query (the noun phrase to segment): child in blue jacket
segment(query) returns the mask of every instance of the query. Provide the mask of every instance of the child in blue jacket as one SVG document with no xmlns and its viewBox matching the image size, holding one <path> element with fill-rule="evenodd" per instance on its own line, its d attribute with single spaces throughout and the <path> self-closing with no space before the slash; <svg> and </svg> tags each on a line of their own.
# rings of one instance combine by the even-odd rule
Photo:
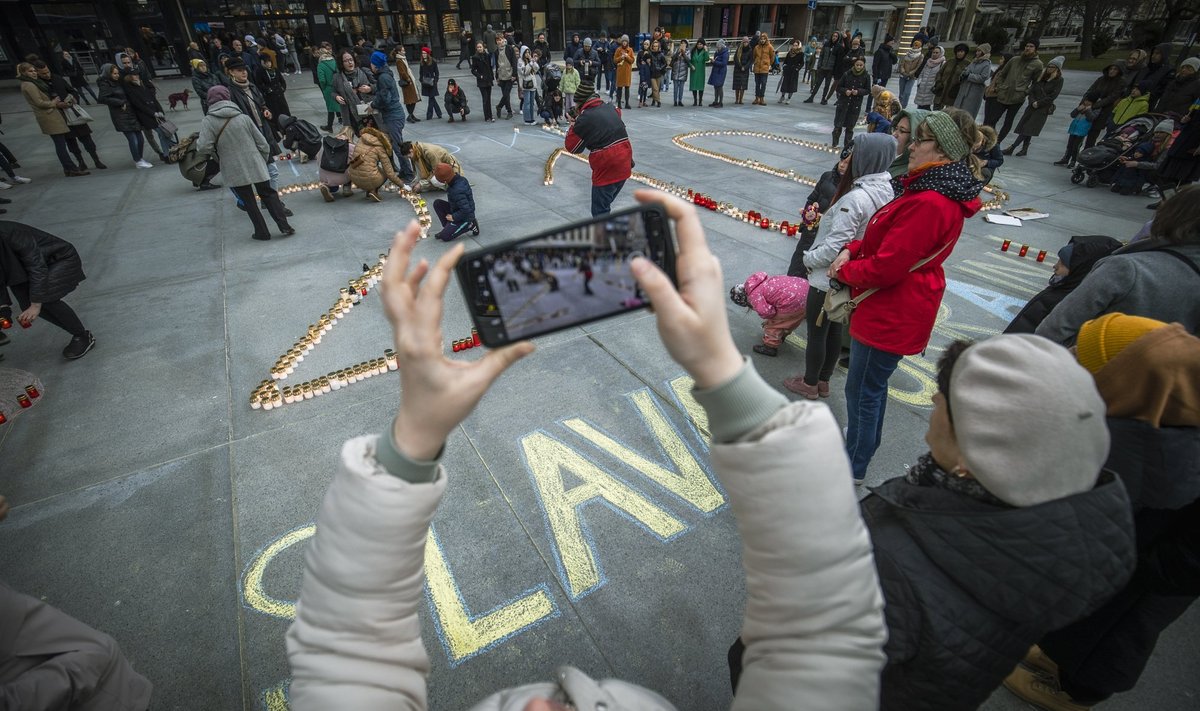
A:
<svg viewBox="0 0 1200 711">
<path fill-rule="evenodd" d="M 1092 111 L 1093 97 L 1085 95 L 1078 107 L 1071 112 L 1072 120 L 1069 126 L 1069 136 L 1065 154 L 1060 160 L 1053 164 L 1070 168 L 1074 168 L 1079 149 L 1091 128 L 1094 115 Z"/>
<path fill-rule="evenodd" d="M 447 163 L 438 163 L 434 171 L 434 177 L 446 186 L 448 200 L 438 199 L 433 202 L 434 209 L 443 227 L 436 236 L 437 240 L 449 242 L 470 231 L 473 235 L 479 235 L 480 231 L 476 221 L 475 208 L 472 190 L 468 180 Z"/>
</svg>

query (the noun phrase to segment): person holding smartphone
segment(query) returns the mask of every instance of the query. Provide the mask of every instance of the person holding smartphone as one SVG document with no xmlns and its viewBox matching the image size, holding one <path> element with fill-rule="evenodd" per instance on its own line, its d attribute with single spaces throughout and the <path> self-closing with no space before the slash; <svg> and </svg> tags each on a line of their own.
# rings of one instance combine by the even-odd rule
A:
<svg viewBox="0 0 1200 711">
<path fill-rule="evenodd" d="M 588 161 L 592 171 L 591 215 L 595 216 L 608 213 L 613 202 L 632 172 L 633 163 L 631 143 L 619 109 L 611 103 L 605 102 L 596 94 L 590 80 L 585 79 L 581 83 L 574 97 L 578 113 L 572 119 L 565 141 L 565 149 L 572 153 L 589 152 Z"/>
<path fill-rule="evenodd" d="M 743 543 L 747 599 L 742 635 L 748 649 L 735 708 L 779 708 L 802 698 L 814 709 L 876 708 L 885 639 L 883 602 L 867 535 L 848 477 L 849 467 L 835 419 L 823 403 L 792 402 L 766 384 L 736 348 L 729 331 L 720 264 L 708 248 L 696 209 L 676 197 L 640 190 L 635 197 L 643 204 L 661 201 L 676 224 L 678 291 L 667 275 L 642 257 L 631 262 L 634 277 L 654 304 L 659 332 L 669 353 L 695 380 L 695 396 L 708 413 L 713 467 L 731 501 Z M 382 300 L 393 329 L 403 394 L 395 417 L 385 433 L 349 440 L 319 513 L 315 535 L 308 547 L 296 618 L 286 637 L 292 676 L 289 701 L 294 710 L 425 706 L 429 665 L 416 616 L 423 601 L 423 561 L 427 530 L 453 475 L 440 464 L 448 438 L 506 369 L 535 350 L 527 340 L 497 349 L 470 363 L 446 358 L 441 329 L 445 291 L 463 249 L 456 245 L 433 264 L 412 258 L 420 229 L 415 221 L 396 237 L 382 277 Z M 568 704 L 598 708 L 674 708 L 662 695 L 627 682 L 594 679 L 565 665 L 551 682 L 502 691 L 476 708 L 564 711 Z M 794 462 L 807 463 L 798 477 Z"/>
</svg>

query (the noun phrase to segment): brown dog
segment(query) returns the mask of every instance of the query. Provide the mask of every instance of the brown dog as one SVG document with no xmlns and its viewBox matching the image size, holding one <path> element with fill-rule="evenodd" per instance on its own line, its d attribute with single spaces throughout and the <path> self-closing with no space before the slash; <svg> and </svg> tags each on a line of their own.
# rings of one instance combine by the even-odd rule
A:
<svg viewBox="0 0 1200 711">
<path fill-rule="evenodd" d="M 181 92 L 168 95 L 169 107 L 172 110 L 176 110 L 176 103 L 182 103 L 185 110 L 188 108 L 188 97 L 191 90 L 185 89 Z"/>
</svg>

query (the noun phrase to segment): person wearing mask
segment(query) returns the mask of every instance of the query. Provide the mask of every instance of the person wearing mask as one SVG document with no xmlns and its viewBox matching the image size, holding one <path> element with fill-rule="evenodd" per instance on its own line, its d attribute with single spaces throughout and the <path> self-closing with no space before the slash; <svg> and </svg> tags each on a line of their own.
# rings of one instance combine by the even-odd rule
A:
<svg viewBox="0 0 1200 711">
<path fill-rule="evenodd" d="M 1003 126 L 998 128 L 998 136 L 1001 143 L 1011 129 L 1017 113 L 1023 104 L 1033 83 L 1043 72 L 1045 66 L 1038 56 L 1039 40 L 1031 39 L 1025 42 L 1021 54 L 1006 62 L 996 73 L 989 88 L 993 93 L 996 100 L 990 107 L 991 111 L 985 110 L 984 124 L 995 127 L 1004 119 Z"/>
<path fill-rule="evenodd" d="M 1147 318 L 1111 313 L 1083 324 L 1076 347 L 1079 363 L 1091 373 L 1105 405 L 1112 450 L 1104 468 L 1116 472 L 1125 485 L 1131 502 L 1138 555 L 1137 568 L 1128 584 L 1092 614 L 1045 635 L 1003 683 L 1013 694 L 1041 708 L 1083 711 L 1135 686 L 1153 651 L 1159 635 L 1186 611 L 1200 593 L 1200 585 L 1179 586 L 1180 579 L 1200 580 L 1194 533 L 1191 558 L 1165 565 L 1158 552 L 1178 546 L 1188 526 L 1195 533 L 1200 489 L 1200 341 L 1181 326 Z"/>
<path fill-rule="evenodd" d="M 872 85 L 886 86 L 890 80 L 894 67 L 899 59 L 894 48 L 895 38 L 892 34 L 886 34 L 884 40 L 873 54 L 871 67 Z M 871 112 L 873 95 L 868 94 L 866 107 L 866 111 Z"/>
<path fill-rule="evenodd" d="M 918 80 L 926 60 L 926 56 L 922 49 L 923 44 L 921 39 L 914 37 L 909 48 L 899 60 L 899 86 L 897 95 L 902 107 L 906 109 L 912 91 Z"/>
<path fill-rule="evenodd" d="M 20 90 L 23 98 L 33 113 L 41 133 L 48 136 L 52 139 L 56 153 L 66 177 L 76 177 L 90 174 L 85 170 L 80 170 L 78 165 L 73 161 L 68 150 L 67 139 L 70 135 L 70 129 L 65 120 L 62 110 L 68 108 L 71 104 L 60 99 L 52 99 L 53 91 L 49 83 L 38 77 L 38 70 L 32 63 L 22 62 L 16 67 L 21 86 Z"/>
<path fill-rule="evenodd" d="M 497 50 L 493 56 L 493 61 L 496 73 L 496 77 L 500 90 L 500 99 L 495 108 L 497 118 L 502 107 L 506 110 L 506 119 L 511 119 L 513 115 L 510 100 L 510 95 L 515 81 L 519 80 L 519 61 L 515 50 L 504 37 L 498 37 L 497 42 Z"/>
<path fill-rule="evenodd" d="M 192 86 L 201 104 L 202 113 L 206 115 L 208 110 L 207 97 L 208 89 L 221 83 L 220 78 L 214 73 L 210 71 L 206 62 L 202 59 L 193 59 L 191 63 L 193 68 L 192 77 Z"/>
<path fill-rule="evenodd" d="M 859 303 L 850 322 L 851 347 L 850 368 L 846 388 L 848 427 L 846 442 L 856 484 L 864 483 L 869 464 L 881 440 L 889 379 L 903 357 L 922 352 L 928 344 L 946 285 L 942 264 L 948 258 L 961 233 L 965 219 L 980 211 L 982 185 L 965 162 L 978 139 L 978 129 L 970 119 L 960 124 L 943 112 L 932 112 L 917 125 L 909 147 L 909 171 L 900 181 L 900 196 L 877 213 L 861 240 L 852 240 L 827 269 L 828 276 L 849 288 L 856 299 L 869 289 L 874 291 Z"/>
<path fill-rule="evenodd" d="M 339 71 L 334 74 L 332 80 L 332 96 L 339 107 L 342 124 L 351 127 L 356 135 L 362 130 L 364 116 L 360 114 L 360 105 L 368 104 L 374 99 L 375 85 L 375 76 L 357 63 L 356 53 L 350 50 L 343 50 L 339 56 L 341 64 Z M 368 63 L 371 58 L 368 53 Z M 433 70 L 436 74 L 436 64 Z M 436 104 L 436 98 L 431 104 Z"/>
<path fill-rule="evenodd" d="M 968 58 L 969 48 L 965 43 L 959 43 L 953 47 L 953 56 L 948 59 L 938 75 L 934 85 L 934 101 L 933 108 L 938 111 L 947 106 L 954 106 L 962 81 L 962 75 L 972 61 Z"/>
<path fill-rule="evenodd" d="M 860 57 L 855 59 L 850 69 L 839 79 L 837 89 L 838 99 L 836 107 L 832 137 L 832 145 L 836 146 L 841 138 L 843 130 L 845 130 L 845 142 L 843 146 L 848 148 L 852 144 L 854 129 L 862 110 L 863 100 L 870 92 L 870 78 L 865 69 L 865 60 Z"/>
<path fill-rule="evenodd" d="M 916 89 L 914 101 L 919 109 L 932 110 L 935 99 L 935 85 L 946 62 L 943 51 L 941 47 L 933 47 L 924 61 L 920 71 L 917 76 Z"/>
<path fill-rule="evenodd" d="M 780 98 L 777 103 L 789 104 L 791 98 L 797 90 L 801 73 L 803 69 L 804 55 L 800 39 L 796 38 L 791 41 L 789 50 L 782 61 L 782 72 L 779 87 Z"/>
<path fill-rule="evenodd" d="M 85 71 L 78 59 L 71 51 L 65 49 L 61 52 L 59 66 L 59 73 L 69 81 L 73 89 L 73 93 L 77 100 L 85 104 L 89 103 L 84 93 L 91 96 L 93 102 L 98 102 L 98 98 L 87 81 Z"/>
<path fill-rule="evenodd" d="M 677 225 L 680 293 L 645 259 L 633 260 L 633 274 L 653 303 L 663 342 L 696 383 L 695 395 L 710 417 L 713 467 L 732 503 L 743 544 L 748 599 L 741 631 L 746 644 L 744 681 L 734 708 L 771 709 L 801 697 L 814 708 L 873 708 L 877 703 L 885 637 L 879 588 L 867 537 L 850 489 L 837 483 L 846 471 L 844 455 L 837 450 L 838 428 L 827 408 L 817 403 L 792 403 L 766 385 L 739 353 L 729 333 L 719 265 L 707 247 L 695 209 L 678 199 L 641 190 L 639 201 L 663 201 Z M 439 331 L 445 287 L 463 248 L 456 244 L 423 281 L 409 270 L 419 231 L 414 221 L 395 241 L 384 274 L 384 301 L 400 357 L 402 398 L 393 425 L 382 435 L 349 441 L 317 518 L 316 536 L 309 546 L 295 620 L 286 637 L 292 673 L 290 703 L 296 711 L 342 707 L 379 708 L 426 704 L 426 657 L 416 614 L 422 599 L 423 541 L 451 476 L 439 462 L 445 441 L 507 367 L 534 350 L 528 341 L 493 351 L 484 359 L 459 369 L 443 356 Z M 557 709 L 567 703 L 584 708 L 674 709 L 662 696 L 636 685 L 614 680 L 595 681 L 573 667 L 563 666 L 555 681 L 502 691 L 474 708 Z M 806 476 L 796 477 L 794 462 L 804 459 Z M 431 417 L 427 403 L 443 403 Z M 804 562 L 779 568 L 777 560 Z M 368 545 L 382 539 L 393 545 Z"/>
<path fill-rule="evenodd" d="M 1032 84 L 1027 97 L 1028 105 L 1016 128 L 1017 139 L 1004 151 L 1005 155 L 1013 155 L 1015 150 L 1017 156 L 1026 156 L 1032 138 L 1039 136 L 1048 118 L 1055 111 L 1055 103 L 1063 87 L 1062 68 L 1066 57 L 1058 56 L 1049 62 L 1039 79 Z"/>
<path fill-rule="evenodd" d="M 619 109 L 596 96 L 591 82 L 582 81 L 574 99 L 578 109 L 576 118 L 572 121 L 564 141 L 564 147 L 568 152 L 577 154 L 588 150 L 588 162 L 592 172 L 591 215 L 596 216 L 608 213 L 614 200 L 631 174 L 633 165 L 632 147 Z"/>
<path fill-rule="evenodd" d="M 1098 261 L 1121 247 L 1121 243 L 1108 236 L 1073 236 L 1068 243 L 1057 252 L 1058 259 L 1053 268 L 1053 273 L 1049 279 L 1049 285 L 1027 303 L 1005 329 L 1003 333 L 1034 333 L 1037 327 L 1056 306 L 1080 285 Z"/>
<path fill-rule="evenodd" d="M 614 52 L 614 57 L 616 84 L 616 102 L 619 109 L 621 102 L 621 93 L 624 92 L 624 109 L 631 109 L 630 98 L 633 71 L 636 64 L 636 54 L 631 46 L 628 35 L 621 35 L 619 46 Z"/>
<path fill-rule="evenodd" d="M 743 104 L 743 96 L 748 86 L 749 76 L 754 60 L 754 47 L 749 36 L 744 36 L 736 49 L 732 60 L 733 68 L 733 89 L 735 93 L 735 104 L 739 105 Z"/>
<path fill-rule="evenodd" d="M 481 97 L 481 104 L 483 108 L 485 122 L 493 122 L 491 99 L 491 93 L 495 80 L 492 56 L 488 54 L 484 42 L 476 42 L 474 54 L 470 56 L 469 66 L 471 73 L 475 78 Z M 395 146 L 400 144 L 393 139 Z"/>
<path fill-rule="evenodd" d="M 1191 334 L 1200 333 L 1200 300 L 1179 297 L 1180 284 L 1193 284 L 1200 276 L 1196 269 L 1200 261 L 1200 186 L 1186 186 L 1162 203 L 1155 215 L 1149 239 L 1134 242 L 1098 262 L 1080 285 L 1057 305 L 1035 330 L 1037 334 L 1063 345 L 1073 344 L 1083 323 L 1108 313 L 1121 313 L 1181 324 Z"/>
<path fill-rule="evenodd" d="M 755 92 L 754 105 L 765 105 L 765 95 L 768 75 L 776 58 L 775 49 L 770 43 L 766 34 L 761 34 L 758 39 L 758 43 L 754 46 L 753 55 L 753 70 L 755 81 Z"/>
<path fill-rule="evenodd" d="M 271 236 L 255 198 L 255 192 L 268 210 L 281 233 L 286 236 L 295 234 L 276 191 L 271 185 L 267 165 L 272 155 L 270 146 L 259 127 L 231 98 L 231 90 L 224 86 L 215 86 L 209 92 L 210 111 L 202 121 L 196 148 L 200 155 L 218 158 L 224 184 L 234 192 L 255 229 L 251 239 L 270 240 Z"/>
<path fill-rule="evenodd" d="M 714 100 L 709 107 L 723 107 L 723 98 L 724 84 L 726 80 L 730 51 L 723 39 L 718 39 L 715 46 L 716 50 L 712 60 L 712 68 L 707 83 L 714 87 Z M 703 76 L 703 70 L 700 75 Z"/>
<path fill-rule="evenodd" d="M 826 294 L 830 287 L 826 271 L 836 257 L 849 242 L 862 238 L 869 222 L 876 212 L 894 198 L 890 174 L 886 171 L 896 154 L 896 140 L 885 134 L 865 134 L 854 140 L 852 151 L 832 204 L 821 210 L 823 216 L 811 247 L 801 255 L 809 283 L 805 363 L 803 372 L 784 380 L 783 384 L 788 390 L 811 400 L 830 396 L 829 382 L 839 357 L 843 326 L 826 318 L 817 323 Z"/>
<path fill-rule="evenodd" d="M 149 168 L 153 165 L 144 159 L 144 138 L 138 118 L 131 106 L 117 66 L 113 64 L 106 64 L 101 66 L 97 84 L 99 90 L 98 101 L 107 106 L 114 129 L 126 137 L 136 168 Z"/>
<path fill-rule="evenodd" d="M 1188 114 L 1192 107 L 1200 98 L 1200 57 L 1191 57 L 1184 60 L 1176 71 L 1164 82 L 1159 96 L 1154 99 L 1154 112 L 1163 113 L 1179 118 Z"/>
<path fill-rule="evenodd" d="M 981 43 L 976 48 L 973 59 L 960 74 L 961 82 L 959 87 L 958 94 L 953 103 L 955 107 L 961 109 L 974 118 L 978 113 L 983 102 L 986 86 L 992 76 L 991 47 L 988 43 Z"/>
<path fill-rule="evenodd" d="M 74 360 L 82 357 L 94 347 L 96 341 L 71 307 L 62 301 L 85 279 L 80 256 L 72 244 L 52 234 L 20 222 L 0 221 L 0 316 L 12 320 L 12 301 L 9 297 L 10 291 L 21 310 L 15 320 L 28 329 L 39 318 L 69 333 L 72 338 L 62 352 L 64 358 Z M 0 687 L 9 688 L 5 679 L 0 681 Z"/>
</svg>

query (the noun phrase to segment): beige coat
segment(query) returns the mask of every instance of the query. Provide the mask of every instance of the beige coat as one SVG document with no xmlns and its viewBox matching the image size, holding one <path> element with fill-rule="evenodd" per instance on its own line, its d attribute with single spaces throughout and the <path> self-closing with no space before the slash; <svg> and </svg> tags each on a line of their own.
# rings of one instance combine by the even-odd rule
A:
<svg viewBox="0 0 1200 711">
<path fill-rule="evenodd" d="M 369 192 L 377 190 L 388 180 L 398 186 L 403 184 L 393 168 L 391 161 L 392 148 L 390 142 L 386 136 L 376 129 L 364 128 L 356 145 L 349 166 L 348 174 L 353 185 Z"/>
<path fill-rule="evenodd" d="M 20 88 L 23 97 L 32 110 L 41 132 L 46 135 L 59 135 L 69 133 L 70 130 L 62 113 L 51 99 L 32 82 L 22 80 Z"/>
<path fill-rule="evenodd" d="M 422 180 L 430 180 L 438 163 L 446 163 L 452 167 L 457 174 L 463 174 L 462 167 L 454 156 L 441 146 L 429 143 L 415 143 L 411 160 L 418 173 L 418 177 Z"/>
<path fill-rule="evenodd" d="M 712 445 L 712 465 L 729 498 L 741 538 L 746 590 L 744 671 L 732 707 L 735 711 L 796 708 L 849 711 L 877 708 L 884 639 L 883 603 L 866 529 L 861 518 L 838 424 L 825 404 L 803 401 L 784 404 L 762 424 L 732 443 Z M 292 711 L 327 711 L 331 709 L 385 709 L 421 711 L 427 708 L 426 679 L 430 669 L 417 612 L 425 604 L 423 565 L 427 529 L 452 478 L 440 465 L 431 483 L 411 483 L 384 470 L 376 456 L 379 437 L 350 439 L 342 448 L 339 466 L 318 513 L 316 532 L 305 554 L 303 582 L 286 645 L 294 679 L 289 690 Z M 657 693 L 614 679 L 595 681 L 573 667 L 562 666 L 552 682 L 518 687 L 497 693 L 473 707 L 477 711 L 521 711 L 530 698 L 552 696 L 584 708 L 617 711 L 670 711 L 674 707 Z M 742 374 L 758 379 L 758 388 L 769 388 L 753 371 Z M 665 659 L 662 673 L 677 673 Z"/>
</svg>

